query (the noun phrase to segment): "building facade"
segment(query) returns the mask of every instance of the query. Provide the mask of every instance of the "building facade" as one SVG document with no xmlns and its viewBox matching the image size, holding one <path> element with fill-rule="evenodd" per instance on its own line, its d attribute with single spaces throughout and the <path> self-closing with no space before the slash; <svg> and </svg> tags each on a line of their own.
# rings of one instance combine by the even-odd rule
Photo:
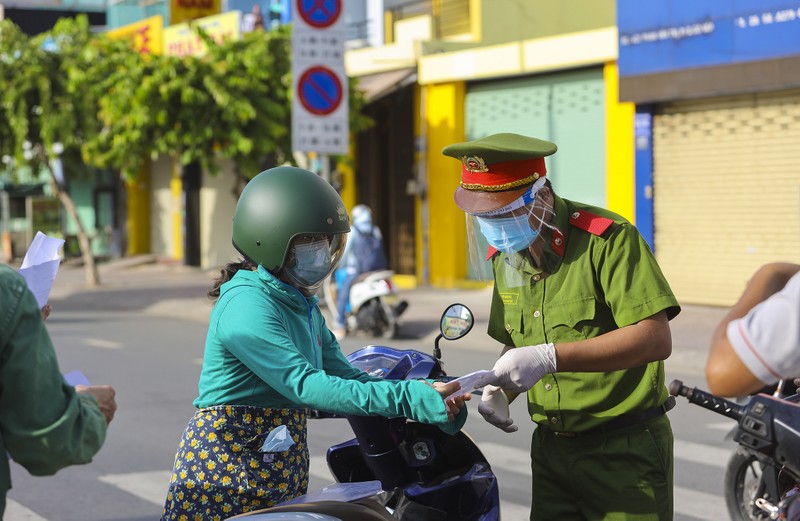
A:
<svg viewBox="0 0 800 521">
<path fill-rule="evenodd" d="M 800 96 L 800 1 L 685 2 L 668 0 L 652 4 L 646 11 L 634 0 L 618 0 L 620 99 L 636 104 L 637 223 L 649 233 L 658 258 L 678 298 L 684 303 L 729 305 L 735 302 L 750 276 L 762 264 L 773 261 L 800 262 Z"/>
</svg>

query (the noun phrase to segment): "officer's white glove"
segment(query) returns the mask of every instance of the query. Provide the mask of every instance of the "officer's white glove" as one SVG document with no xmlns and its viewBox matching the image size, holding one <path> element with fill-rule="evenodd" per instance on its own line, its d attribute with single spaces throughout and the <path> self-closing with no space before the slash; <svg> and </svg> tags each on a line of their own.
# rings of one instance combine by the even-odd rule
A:
<svg viewBox="0 0 800 521">
<path fill-rule="evenodd" d="M 544 344 L 514 348 L 509 350 L 497 360 L 491 372 L 481 379 L 475 386 L 488 385 L 494 385 L 513 392 L 521 393 L 527 391 L 545 375 L 556 372 L 556 355 L 553 343 Z"/>
<path fill-rule="evenodd" d="M 513 424 L 513 420 L 510 418 L 508 398 L 501 388 L 496 386 L 489 385 L 483 388 L 481 402 L 478 408 L 479 412 L 487 422 L 508 433 L 514 432 L 518 430 L 517 426 Z"/>
</svg>

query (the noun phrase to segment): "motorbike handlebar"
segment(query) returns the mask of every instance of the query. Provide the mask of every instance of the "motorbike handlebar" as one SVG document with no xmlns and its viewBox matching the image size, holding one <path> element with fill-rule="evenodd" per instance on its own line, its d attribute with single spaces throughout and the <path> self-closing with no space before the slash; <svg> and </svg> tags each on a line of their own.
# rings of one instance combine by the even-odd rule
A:
<svg viewBox="0 0 800 521">
<path fill-rule="evenodd" d="M 669 393 L 674 396 L 683 396 L 687 398 L 689 402 L 738 421 L 743 417 L 746 409 L 745 407 L 697 388 L 698 387 L 690 388 L 685 386 L 681 380 L 673 380 L 669 386 Z"/>
</svg>

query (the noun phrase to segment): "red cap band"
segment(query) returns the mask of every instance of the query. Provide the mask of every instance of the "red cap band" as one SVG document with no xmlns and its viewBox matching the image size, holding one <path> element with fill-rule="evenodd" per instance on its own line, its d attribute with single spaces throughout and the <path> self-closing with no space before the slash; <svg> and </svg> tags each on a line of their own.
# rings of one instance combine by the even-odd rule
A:
<svg viewBox="0 0 800 521">
<path fill-rule="evenodd" d="M 535 180 L 546 175 L 546 170 L 544 158 L 535 158 L 527 160 L 517 160 L 491 164 L 485 167 L 485 171 L 468 170 L 467 161 L 462 161 L 462 186 L 467 189 L 474 190 L 498 191 L 514 188 Z"/>
</svg>

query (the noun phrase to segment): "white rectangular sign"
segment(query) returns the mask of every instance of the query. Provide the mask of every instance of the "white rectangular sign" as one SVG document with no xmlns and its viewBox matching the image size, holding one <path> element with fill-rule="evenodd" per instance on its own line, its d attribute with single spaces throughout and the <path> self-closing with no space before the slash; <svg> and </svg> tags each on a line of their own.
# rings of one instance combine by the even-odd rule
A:
<svg viewBox="0 0 800 521">
<path fill-rule="evenodd" d="M 346 34 L 343 22 L 341 0 L 295 0 L 292 27 L 292 138 L 294 150 L 324 154 L 347 154 L 349 147 L 349 108 L 348 81 L 344 65 L 344 45 Z"/>
</svg>

